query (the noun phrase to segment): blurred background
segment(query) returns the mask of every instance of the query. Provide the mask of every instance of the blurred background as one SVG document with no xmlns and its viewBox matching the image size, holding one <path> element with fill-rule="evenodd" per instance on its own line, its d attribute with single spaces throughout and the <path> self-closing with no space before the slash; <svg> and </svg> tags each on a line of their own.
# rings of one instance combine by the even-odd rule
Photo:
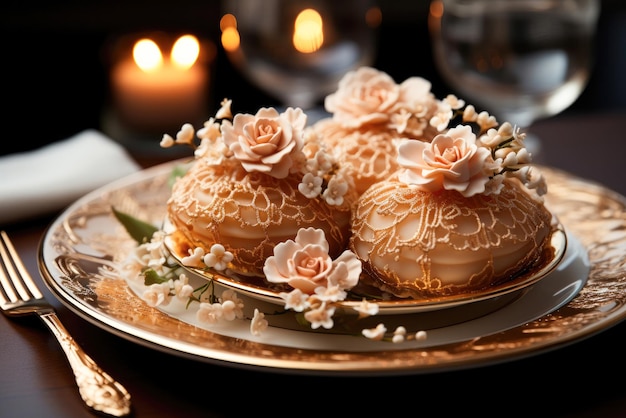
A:
<svg viewBox="0 0 626 418">
<path fill-rule="evenodd" d="M 110 77 L 112 49 L 116 41 L 129 34 L 157 31 L 173 34 L 192 33 L 214 47 L 213 54 L 207 62 L 210 80 L 206 89 L 207 107 L 206 119 L 214 113 L 223 97 L 234 98 L 236 111 L 254 113 L 261 106 L 279 105 L 278 101 L 249 82 L 228 60 L 220 41 L 220 19 L 223 12 L 219 0 L 178 0 L 169 2 L 140 0 L 117 2 L 94 0 L 87 2 L 78 0 L 17 2 L 9 0 L 3 3 L 0 14 L 2 35 L 2 73 L 4 77 L 2 89 L 4 139 L 1 153 L 29 150 L 70 136 L 89 128 L 107 131 L 107 116 L 111 101 Z M 442 97 L 453 91 L 440 77 L 433 62 L 428 26 L 429 1 L 423 0 L 382 0 L 378 3 L 382 18 L 376 29 L 375 67 L 389 73 L 398 83 L 411 76 L 421 76 L 431 81 L 435 95 Z M 579 113 L 621 111 L 626 103 L 626 2 L 619 0 L 602 0 L 595 44 L 596 61 L 588 86 L 578 100 L 558 117 Z M 155 133 L 155 142 L 161 135 Z"/>
</svg>

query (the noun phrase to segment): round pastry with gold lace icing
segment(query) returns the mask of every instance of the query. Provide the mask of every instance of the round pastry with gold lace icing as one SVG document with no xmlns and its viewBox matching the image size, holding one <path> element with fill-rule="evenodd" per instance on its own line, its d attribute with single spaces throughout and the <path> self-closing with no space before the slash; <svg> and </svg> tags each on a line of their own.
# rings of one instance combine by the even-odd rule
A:
<svg viewBox="0 0 626 418">
<path fill-rule="evenodd" d="M 359 199 L 352 224 L 351 248 L 363 261 L 368 274 L 360 280 L 400 297 L 422 298 L 471 292 L 507 281 L 531 266 L 541 258 L 552 232 L 552 215 L 543 205 L 533 198 L 515 181 L 507 180 L 503 189 L 496 195 L 478 194 L 468 198 L 453 190 L 443 190 L 436 193 L 421 191 L 395 179 L 376 183 Z"/>
<path fill-rule="evenodd" d="M 215 242 L 221 244 L 233 254 L 232 269 L 243 274 L 261 275 L 265 259 L 273 254 L 274 247 L 280 242 L 294 238 L 300 228 L 312 227 L 324 230 L 333 254 L 337 255 L 346 248 L 350 229 L 349 223 L 351 214 L 349 206 L 331 206 L 321 199 L 308 199 L 298 189 L 299 177 L 294 176 L 278 179 L 263 173 L 246 171 L 239 165 L 228 167 L 212 165 L 203 160 L 198 160 L 183 177 L 174 184 L 167 206 L 169 219 L 176 231 L 173 237 L 180 247 L 179 252 L 185 254 L 189 248 L 202 247 L 207 253 Z"/>
<path fill-rule="evenodd" d="M 325 109 L 333 116 L 318 121 L 312 127 L 314 131 L 328 147 L 336 159 L 346 166 L 353 179 L 357 193 L 361 194 L 373 183 L 387 178 L 398 169 L 394 140 L 398 138 L 409 138 L 430 141 L 437 134 L 446 128 L 452 114 L 452 106 L 457 105 L 448 98 L 439 101 L 431 91 L 431 83 L 420 77 L 411 77 L 398 84 L 386 73 L 370 67 L 362 67 L 356 70 L 348 72 L 340 81 L 337 90 L 325 98 Z"/>
<path fill-rule="evenodd" d="M 168 218 L 174 230 L 172 235 L 179 254 L 186 254 L 200 247 L 207 254 L 214 244 L 219 244 L 233 256 L 227 268 L 240 274 L 262 276 L 264 263 L 278 243 L 295 238 L 300 228 L 313 228 L 323 230 L 328 241 L 331 255 L 338 255 L 347 248 L 350 229 L 351 207 L 357 197 L 351 180 L 324 150 L 324 146 L 315 135 L 305 135 L 306 116 L 301 109 L 289 108 L 281 113 L 272 108 L 262 108 L 255 114 L 236 114 L 231 122 L 226 116 L 220 123 L 212 119 L 196 134 L 202 141 L 195 151 L 195 160 L 187 172 L 174 183 L 167 205 Z M 192 142 L 195 130 L 188 124 L 178 133 L 176 140 L 165 135 L 164 140 L 167 144 Z M 231 110 L 227 106 L 220 111 L 229 116 Z"/>
<path fill-rule="evenodd" d="M 374 184 L 360 196 L 353 211 L 350 247 L 362 261 L 367 272 L 361 281 L 401 297 L 425 298 L 467 293 L 502 283 L 530 268 L 541 259 L 553 229 L 553 216 L 544 205 L 541 196 L 546 191 L 543 177 L 529 167 L 530 156 L 523 145 L 524 135 L 506 123 L 496 129 L 491 129 L 477 137 L 469 125 L 458 125 L 437 136 L 430 142 L 415 140 L 399 140 L 397 151 L 399 169 L 392 177 Z"/>
</svg>

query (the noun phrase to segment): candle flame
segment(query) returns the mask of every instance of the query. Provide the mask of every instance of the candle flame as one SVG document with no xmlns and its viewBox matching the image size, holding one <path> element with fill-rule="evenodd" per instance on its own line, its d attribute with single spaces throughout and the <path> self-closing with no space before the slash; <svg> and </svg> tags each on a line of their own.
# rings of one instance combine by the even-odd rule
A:
<svg viewBox="0 0 626 418">
<path fill-rule="evenodd" d="M 184 35 L 177 39 L 172 48 L 171 55 L 172 64 L 182 69 L 186 69 L 191 67 L 195 63 L 199 56 L 200 48 L 198 39 L 192 35 Z"/>
<path fill-rule="evenodd" d="M 135 43 L 133 50 L 133 58 L 138 67 L 147 72 L 153 71 L 162 66 L 163 62 L 163 58 L 160 50 L 156 43 L 149 39 L 141 39 Z"/>
<path fill-rule="evenodd" d="M 315 9 L 305 9 L 299 13 L 295 21 L 294 27 L 293 44 L 297 51 L 304 53 L 311 53 L 320 49 L 324 41 L 323 26 L 321 15 Z"/>
</svg>

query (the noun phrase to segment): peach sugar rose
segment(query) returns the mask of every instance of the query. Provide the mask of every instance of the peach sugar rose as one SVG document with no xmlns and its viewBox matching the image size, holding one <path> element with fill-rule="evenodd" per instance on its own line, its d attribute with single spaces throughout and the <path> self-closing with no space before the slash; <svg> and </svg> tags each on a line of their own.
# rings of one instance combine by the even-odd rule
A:
<svg viewBox="0 0 626 418">
<path fill-rule="evenodd" d="M 485 192 L 485 186 L 496 172 L 499 166 L 493 159 L 489 148 L 476 146 L 476 137 L 469 126 L 460 125 L 443 134 L 437 135 L 431 143 L 413 140 L 404 140 L 398 144 L 398 164 L 405 169 L 399 175 L 400 181 L 410 185 L 415 185 L 420 190 L 428 192 L 435 192 L 439 190 L 455 190 L 466 197 Z"/>
<path fill-rule="evenodd" d="M 288 176 L 296 158 L 301 154 L 304 143 L 302 132 L 305 128 L 307 117 L 300 108 L 289 108 L 284 112 L 279 114 L 274 108 L 261 108 L 255 115 L 245 114 L 236 114 L 232 122 L 223 121 L 222 130 L 224 142 L 248 172 L 257 171 L 265 173 L 277 178 L 284 178 Z"/>
<path fill-rule="evenodd" d="M 311 228 L 298 230 L 295 240 L 289 240 L 277 244 L 274 250 L 274 255 L 267 258 L 263 269 L 266 279 L 273 283 L 284 283 L 309 295 L 314 293 L 318 287 L 326 288 L 337 287 L 341 290 L 353 288 L 358 282 L 361 271 L 361 263 L 351 251 L 346 250 L 334 260 L 329 256 L 329 246 L 323 230 Z"/>
</svg>

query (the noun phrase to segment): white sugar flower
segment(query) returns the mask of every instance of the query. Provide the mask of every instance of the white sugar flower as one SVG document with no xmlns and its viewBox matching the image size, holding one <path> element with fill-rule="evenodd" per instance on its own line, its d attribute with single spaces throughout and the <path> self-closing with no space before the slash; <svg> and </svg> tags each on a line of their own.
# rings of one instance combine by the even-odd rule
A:
<svg viewBox="0 0 626 418">
<path fill-rule="evenodd" d="M 205 323 L 213 324 L 217 322 L 222 318 L 223 314 L 223 309 L 221 303 L 215 303 L 201 302 L 198 309 L 196 313 L 196 317 L 198 321 Z"/>
<path fill-rule="evenodd" d="M 334 285 L 336 286 L 329 286 L 327 287 L 321 286 L 315 289 L 315 293 L 317 297 L 320 301 L 324 301 L 333 302 L 344 300 L 347 296 L 347 292 L 345 292 L 341 287 Z"/>
<path fill-rule="evenodd" d="M 168 305 L 171 299 L 170 290 L 171 290 L 169 280 L 168 282 L 153 284 L 148 287 L 142 294 L 142 298 L 149 306 L 153 307 L 160 306 L 164 306 Z"/>
<path fill-rule="evenodd" d="M 474 106 L 472 105 L 467 105 L 464 110 L 462 116 L 462 121 L 465 123 L 471 122 L 475 122 L 477 120 L 478 116 L 478 115 Z"/>
<path fill-rule="evenodd" d="M 200 139 L 207 139 L 213 141 L 217 140 L 221 135 L 220 124 L 216 122 L 214 118 L 210 118 L 210 119 L 204 122 L 203 127 L 197 131 L 197 137 Z"/>
<path fill-rule="evenodd" d="M 250 331 L 252 335 L 256 336 L 260 336 L 262 332 L 264 332 L 268 327 L 268 322 L 265 318 L 265 315 L 256 308 L 255 308 L 253 317 L 250 324 Z"/>
<path fill-rule="evenodd" d="M 174 292 L 176 296 L 180 299 L 184 299 L 188 298 L 192 295 L 193 291 L 193 287 L 188 283 L 189 279 L 183 272 L 178 276 L 178 280 L 174 281 Z"/>
<path fill-rule="evenodd" d="M 306 320 L 311 323 L 311 328 L 316 329 L 320 327 L 320 326 L 326 329 L 331 329 L 334 324 L 332 317 L 335 311 L 335 307 L 327 305 L 327 303 L 323 301 L 317 308 L 306 311 L 304 315 Z"/>
<path fill-rule="evenodd" d="M 333 161 L 329 154 L 322 150 L 318 150 L 315 155 L 314 161 L 316 161 L 318 170 L 324 173 L 328 172 L 332 169 Z"/>
<path fill-rule="evenodd" d="M 353 307 L 359 314 L 359 318 L 364 318 L 364 317 L 376 315 L 379 311 L 379 304 L 369 302 L 364 298 L 359 304 Z"/>
<path fill-rule="evenodd" d="M 164 272 L 164 265 L 167 261 L 165 248 L 164 245 L 164 238 L 165 234 L 161 231 L 157 231 L 153 235 L 150 242 L 144 243 L 136 247 L 132 253 L 134 262 L 142 266 L 151 268 L 158 272 Z"/>
<path fill-rule="evenodd" d="M 322 195 L 326 202 L 331 205 L 335 205 L 339 206 L 343 204 L 345 195 L 348 191 L 349 187 L 348 183 L 343 177 L 339 176 L 334 176 L 329 180 L 327 188 L 324 191 Z"/>
<path fill-rule="evenodd" d="M 496 195 L 500 193 L 504 186 L 504 176 L 500 175 L 496 175 L 491 178 L 485 185 L 485 195 L 495 194 Z"/>
<path fill-rule="evenodd" d="M 430 125 L 436 128 L 440 132 L 446 129 L 449 123 L 453 116 L 452 108 L 449 104 L 441 101 L 438 105 L 437 110 L 434 116 L 430 120 Z"/>
<path fill-rule="evenodd" d="M 485 111 L 483 111 L 479 113 L 477 117 L 476 122 L 479 126 L 481 130 L 481 131 L 485 131 L 489 129 L 498 125 L 496 118 Z"/>
<path fill-rule="evenodd" d="M 234 312 L 236 318 L 243 318 L 244 316 L 243 310 L 244 306 L 243 300 L 239 298 L 234 290 L 230 289 L 226 289 L 221 293 L 220 301 L 224 306 L 227 301 L 232 302 L 233 306 L 228 308 Z"/>
<path fill-rule="evenodd" d="M 392 340 L 393 343 L 400 343 L 404 341 L 405 341 L 406 332 L 407 332 L 405 327 L 403 326 L 398 326 L 394 331 L 393 333 Z"/>
<path fill-rule="evenodd" d="M 387 330 L 383 323 L 381 323 L 376 326 L 376 328 L 370 329 L 363 329 L 362 332 L 363 336 L 364 336 L 369 339 L 374 340 L 381 340 L 384 336 Z"/>
<path fill-rule="evenodd" d="M 221 302 L 222 310 L 222 316 L 225 320 L 230 321 L 231 321 L 237 318 L 237 307 L 233 301 L 231 300 L 227 300 L 222 303 Z"/>
<path fill-rule="evenodd" d="M 225 118 L 229 119 L 232 118 L 232 114 L 231 109 L 232 101 L 233 100 L 224 98 L 220 104 L 221 105 L 220 109 L 216 112 L 216 117 L 220 119 L 225 119 Z"/>
<path fill-rule="evenodd" d="M 182 125 L 181 129 L 177 132 L 175 142 L 177 144 L 191 145 L 194 141 L 195 130 L 192 124 L 186 123 Z"/>
<path fill-rule="evenodd" d="M 204 261 L 205 265 L 216 270 L 220 271 L 225 270 L 234 257 L 232 253 L 226 250 L 224 246 L 220 244 L 213 244 L 211 248 L 209 253 L 204 256 Z"/>
<path fill-rule="evenodd" d="M 169 148 L 175 145 L 175 141 L 173 137 L 172 136 L 168 134 L 164 134 L 160 142 L 160 147 L 165 148 Z"/>
<path fill-rule="evenodd" d="M 284 292 L 279 293 L 279 297 L 285 301 L 285 309 L 289 309 L 293 310 L 297 312 L 302 312 L 310 307 L 308 300 L 309 295 L 304 293 L 299 289 L 295 289 L 288 293 Z"/>
<path fill-rule="evenodd" d="M 314 198 L 318 196 L 322 191 L 322 187 L 323 179 L 309 172 L 304 175 L 301 182 L 298 186 L 298 190 L 307 198 Z"/>
<path fill-rule="evenodd" d="M 182 258 L 181 262 L 184 266 L 193 267 L 202 267 L 203 265 L 204 250 L 200 247 L 197 247 L 192 250 L 189 250 L 189 255 Z"/>
<path fill-rule="evenodd" d="M 447 103 L 451 106 L 452 109 L 457 110 L 463 108 L 464 105 L 465 107 L 465 101 L 461 99 L 459 99 L 456 95 L 452 94 L 449 94 L 442 100 Z"/>
</svg>

